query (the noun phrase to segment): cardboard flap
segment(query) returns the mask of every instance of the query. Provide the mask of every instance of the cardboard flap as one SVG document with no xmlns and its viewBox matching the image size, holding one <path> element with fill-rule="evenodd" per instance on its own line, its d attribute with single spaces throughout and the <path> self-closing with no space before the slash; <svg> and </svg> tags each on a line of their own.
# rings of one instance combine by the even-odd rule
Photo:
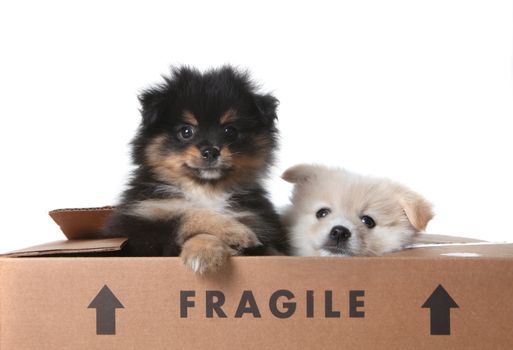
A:
<svg viewBox="0 0 513 350">
<path fill-rule="evenodd" d="M 100 231 L 107 218 L 112 214 L 114 207 L 106 206 L 105 207 L 68 209 L 59 209 L 48 212 L 51 217 L 59 226 L 62 231 L 69 240 L 88 239 L 93 239 L 97 238 Z"/>
<path fill-rule="evenodd" d="M 57 241 L 18 250 L 2 255 L 6 257 L 28 257 L 47 256 L 63 254 L 92 253 L 108 252 L 119 251 L 126 240 L 126 238 L 111 238 L 107 239 L 97 239 L 75 240 L 69 240 Z"/>
</svg>

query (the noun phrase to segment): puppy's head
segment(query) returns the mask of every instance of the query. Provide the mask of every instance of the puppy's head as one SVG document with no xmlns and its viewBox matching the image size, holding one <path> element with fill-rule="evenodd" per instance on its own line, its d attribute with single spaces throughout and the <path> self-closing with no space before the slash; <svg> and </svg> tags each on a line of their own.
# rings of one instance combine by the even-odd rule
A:
<svg viewBox="0 0 513 350">
<path fill-rule="evenodd" d="M 190 183 L 219 185 L 224 187 L 237 186 L 249 181 L 253 181 L 265 173 L 272 160 L 276 144 L 277 132 L 275 125 L 277 101 L 271 94 L 262 95 L 257 92 L 247 73 L 238 71 L 231 67 L 226 66 L 221 68 L 202 73 L 195 69 L 184 67 L 173 69 L 171 75 L 161 85 L 148 89 L 140 95 L 141 111 L 143 119 L 138 133 L 133 143 L 134 147 L 133 156 L 135 163 L 150 170 L 161 181 L 178 184 Z"/>
<path fill-rule="evenodd" d="M 312 165 L 298 165 L 287 170 L 282 176 L 287 181 L 295 184 L 292 199 L 292 205 L 286 215 L 286 224 L 291 228 L 292 242 L 298 255 L 378 255 L 399 249 L 410 242 L 415 234 L 425 229 L 429 221 L 433 216 L 431 205 L 418 194 L 403 186 L 385 179 L 379 179 L 358 175 L 344 170 Z"/>
</svg>

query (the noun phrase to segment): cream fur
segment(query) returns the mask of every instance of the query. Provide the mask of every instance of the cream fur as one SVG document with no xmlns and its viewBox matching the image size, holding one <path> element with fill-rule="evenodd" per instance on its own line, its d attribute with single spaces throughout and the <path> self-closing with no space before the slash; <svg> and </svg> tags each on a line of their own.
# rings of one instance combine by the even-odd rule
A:
<svg viewBox="0 0 513 350">
<path fill-rule="evenodd" d="M 378 255 L 400 249 L 411 242 L 415 234 L 425 229 L 427 224 L 433 216 L 432 205 L 422 197 L 404 186 L 386 179 L 376 178 L 359 175 L 340 168 L 333 168 L 317 165 L 297 165 L 287 170 L 282 177 L 295 185 L 291 199 L 292 204 L 284 211 L 284 222 L 290 232 L 294 255 L 335 255 L 322 247 L 328 239 L 332 226 L 343 225 L 351 231 L 351 235 L 339 255 L 361 255 L 365 256 Z M 374 228 L 368 228 L 360 221 L 363 215 L 371 216 L 377 224 Z M 323 207 L 331 209 L 330 215 L 320 219 L 316 219 L 316 212 Z"/>
</svg>

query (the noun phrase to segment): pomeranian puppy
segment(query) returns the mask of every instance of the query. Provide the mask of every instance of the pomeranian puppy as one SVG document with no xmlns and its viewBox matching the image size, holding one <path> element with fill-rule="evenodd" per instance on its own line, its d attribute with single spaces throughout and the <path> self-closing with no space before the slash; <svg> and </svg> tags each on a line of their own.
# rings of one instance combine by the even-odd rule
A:
<svg viewBox="0 0 513 350">
<path fill-rule="evenodd" d="M 142 121 L 132 144 L 132 156 L 136 169 L 114 213 L 104 228 L 104 235 L 109 237 L 120 236 L 128 237 L 126 251 L 129 256 L 180 256 L 187 267 L 199 273 L 217 270 L 229 256 L 239 254 L 287 254 L 287 239 L 279 218 L 262 185 L 270 167 L 277 144 L 276 112 L 278 101 L 271 94 L 260 94 L 247 73 L 228 66 L 203 72 L 187 67 L 173 68 L 170 76 L 164 78 L 164 82 L 145 91 L 140 96 Z"/>
<path fill-rule="evenodd" d="M 341 169 L 315 165 L 297 165 L 285 171 L 281 178 L 295 185 L 291 199 L 292 205 L 286 208 L 284 214 L 284 223 L 289 229 L 293 254 L 308 256 L 332 256 L 336 255 L 355 256 L 374 256 L 401 249 L 406 245 L 411 243 L 417 233 L 424 230 L 433 216 L 431 204 L 418 194 L 399 184 L 389 180 L 363 176 Z"/>
</svg>

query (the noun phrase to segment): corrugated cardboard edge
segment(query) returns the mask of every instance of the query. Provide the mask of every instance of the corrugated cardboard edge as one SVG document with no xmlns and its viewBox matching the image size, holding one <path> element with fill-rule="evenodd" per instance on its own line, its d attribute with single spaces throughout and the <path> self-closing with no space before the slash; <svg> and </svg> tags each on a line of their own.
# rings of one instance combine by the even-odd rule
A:
<svg viewBox="0 0 513 350">
<path fill-rule="evenodd" d="M 123 237 L 117 238 L 93 239 L 78 239 L 64 240 L 52 242 L 21 249 L 3 254 L 0 254 L 0 257 L 29 257 L 48 256 L 64 254 L 91 253 L 103 253 L 120 251 L 127 238 Z M 489 242 L 481 241 L 470 238 L 451 236 L 428 234 L 423 234 L 418 236 L 413 246 L 402 251 L 416 251 L 420 249 L 431 249 L 421 245 L 428 245 L 434 247 L 445 245 L 490 244 Z M 420 243 L 421 247 L 414 247 Z M 397 254 L 401 252 L 394 252 L 393 254 Z"/>
<path fill-rule="evenodd" d="M 2 257 L 27 257 L 48 256 L 62 254 L 90 253 L 109 252 L 120 251 L 127 238 L 119 237 L 119 238 L 96 239 L 76 240 L 65 240 L 52 242 L 26 248 L 0 255 Z"/>
<path fill-rule="evenodd" d="M 81 208 L 69 208 L 53 210 L 49 212 L 50 216 L 60 228 L 65 235 L 69 240 L 97 238 L 100 230 L 104 223 L 114 210 L 114 207 L 110 206 L 103 206 L 105 207 Z"/>
<path fill-rule="evenodd" d="M 485 243 L 486 241 L 471 238 L 456 236 L 443 235 L 423 233 L 416 236 L 414 242 L 412 246 L 420 244 L 448 244 L 452 243 L 456 244 L 460 243 Z"/>
</svg>

